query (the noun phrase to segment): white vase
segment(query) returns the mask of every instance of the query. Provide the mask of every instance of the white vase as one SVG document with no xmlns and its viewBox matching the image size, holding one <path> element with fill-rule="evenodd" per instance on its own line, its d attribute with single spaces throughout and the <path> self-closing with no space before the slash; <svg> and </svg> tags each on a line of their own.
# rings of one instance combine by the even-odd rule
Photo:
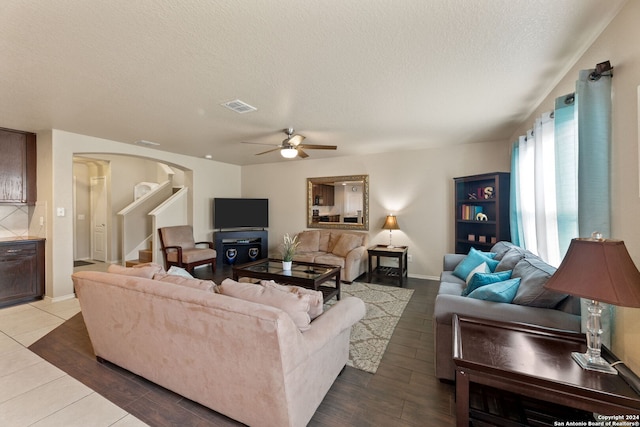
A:
<svg viewBox="0 0 640 427">
<path fill-rule="evenodd" d="M 287 271 L 291 270 L 292 262 L 293 261 L 282 261 L 282 269 L 286 271 Z"/>
</svg>

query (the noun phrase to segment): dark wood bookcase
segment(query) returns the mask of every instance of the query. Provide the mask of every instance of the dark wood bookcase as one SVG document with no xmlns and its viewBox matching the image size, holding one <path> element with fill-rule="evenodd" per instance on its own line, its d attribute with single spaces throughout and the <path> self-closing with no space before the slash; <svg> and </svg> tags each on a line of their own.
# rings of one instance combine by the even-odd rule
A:
<svg viewBox="0 0 640 427">
<path fill-rule="evenodd" d="M 455 253 L 467 253 L 472 246 L 479 250 L 488 250 L 496 241 L 511 240 L 509 218 L 510 176 L 509 172 L 495 172 L 485 174 L 454 178 L 455 192 Z"/>
</svg>

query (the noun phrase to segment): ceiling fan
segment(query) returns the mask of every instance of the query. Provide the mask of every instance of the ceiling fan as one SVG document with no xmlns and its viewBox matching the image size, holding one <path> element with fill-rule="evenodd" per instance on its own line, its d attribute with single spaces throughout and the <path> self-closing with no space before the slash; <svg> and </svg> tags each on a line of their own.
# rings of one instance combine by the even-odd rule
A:
<svg viewBox="0 0 640 427">
<path fill-rule="evenodd" d="M 253 144 L 274 146 L 275 148 L 255 154 L 259 155 L 265 154 L 279 150 L 281 155 L 286 158 L 294 158 L 298 156 L 302 158 L 310 157 L 303 149 L 315 149 L 336 150 L 338 146 L 332 145 L 302 144 L 305 138 L 303 135 L 298 134 L 294 134 L 294 128 L 287 128 L 283 130 L 287 137 L 279 145 L 250 142 L 243 142 L 246 143 Z"/>
</svg>

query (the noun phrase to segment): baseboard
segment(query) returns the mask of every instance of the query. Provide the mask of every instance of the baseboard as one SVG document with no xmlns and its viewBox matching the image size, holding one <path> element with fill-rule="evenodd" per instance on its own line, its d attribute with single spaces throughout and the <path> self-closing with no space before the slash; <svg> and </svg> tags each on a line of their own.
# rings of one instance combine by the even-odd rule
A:
<svg viewBox="0 0 640 427">
<path fill-rule="evenodd" d="M 53 298 L 46 296 L 43 298 L 45 299 L 55 303 L 55 302 L 59 302 L 76 298 L 76 294 L 74 293 L 70 294 L 68 294 L 66 295 Z"/>
<path fill-rule="evenodd" d="M 408 274 L 408 277 L 413 278 L 429 280 L 438 280 L 440 279 L 439 276 L 420 275 L 416 274 Z"/>
</svg>

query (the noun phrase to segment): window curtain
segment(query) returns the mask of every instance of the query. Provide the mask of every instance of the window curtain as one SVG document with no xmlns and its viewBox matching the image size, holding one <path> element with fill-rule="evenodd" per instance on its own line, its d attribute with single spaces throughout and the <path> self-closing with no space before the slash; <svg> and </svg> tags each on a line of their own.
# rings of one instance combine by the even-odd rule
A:
<svg viewBox="0 0 640 427">
<path fill-rule="evenodd" d="M 589 237 L 595 230 L 610 238 L 610 183 L 611 101 L 611 75 L 594 76 L 594 70 L 582 70 L 579 75 L 575 93 L 556 98 L 553 112 L 545 113 L 535 120 L 533 128 L 513 144 L 512 151 L 510 222 L 513 242 L 537 254 L 552 265 L 559 265 L 573 237 Z"/>
<path fill-rule="evenodd" d="M 582 70 L 577 84 L 576 97 L 578 108 L 579 159 L 578 168 L 578 214 L 579 232 L 581 237 L 589 237 L 593 231 L 600 231 L 605 238 L 611 238 L 610 229 L 610 156 L 611 134 L 611 76 L 603 75 L 598 78 L 592 78 L 594 70 Z"/>
<path fill-rule="evenodd" d="M 578 141 L 577 112 L 575 106 L 575 93 L 556 98 L 555 103 L 555 156 L 557 164 L 556 187 L 557 220 L 558 236 L 558 250 L 561 257 L 565 254 L 572 238 L 579 236 L 578 223 Z"/>
<path fill-rule="evenodd" d="M 596 75 L 594 70 L 581 70 L 576 86 L 576 92 L 556 99 L 553 113 L 544 115 L 536 120 L 533 129 L 514 143 L 512 151 L 511 192 L 511 222 L 512 240 L 517 244 L 536 253 L 552 265 L 559 265 L 573 237 L 589 237 L 597 230 L 606 238 L 611 238 L 610 213 L 611 90 L 611 74 Z M 609 346 L 614 312 L 611 308 L 608 313 L 603 312 L 602 321 L 604 333 L 602 337 L 603 344 Z M 586 328 L 586 306 L 582 303 L 583 332 Z"/>
<path fill-rule="evenodd" d="M 554 112 L 548 112 L 537 118 L 534 124 L 534 128 L 529 131 L 514 144 L 512 154 L 511 192 L 513 197 L 511 204 L 511 218 L 512 239 L 515 243 L 536 253 L 552 265 L 558 265 L 560 260 L 558 238 L 556 196 L 556 167 L 554 137 Z"/>
</svg>

